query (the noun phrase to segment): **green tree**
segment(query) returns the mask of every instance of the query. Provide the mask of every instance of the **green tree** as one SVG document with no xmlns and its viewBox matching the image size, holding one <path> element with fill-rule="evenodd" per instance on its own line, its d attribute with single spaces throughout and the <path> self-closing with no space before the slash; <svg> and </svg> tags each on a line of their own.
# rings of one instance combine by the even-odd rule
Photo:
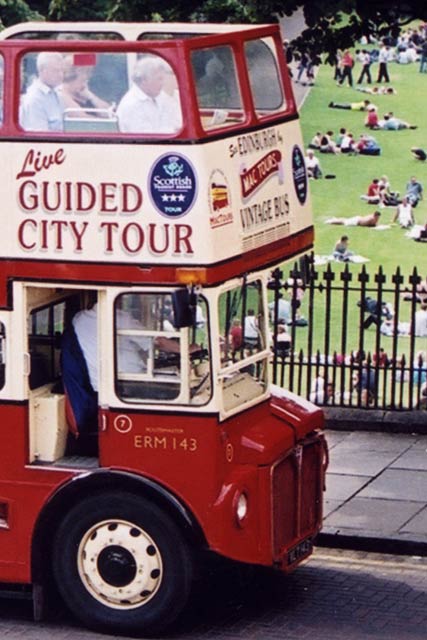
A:
<svg viewBox="0 0 427 640">
<path fill-rule="evenodd" d="M 140 21 L 244 22 L 257 23 L 277 21 L 280 17 L 289 16 L 298 8 L 303 8 L 306 28 L 296 42 L 299 49 L 308 48 L 314 53 L 328 53 L 331 58 L 337 49 L 350 46 L 363 35 L 380 37 L 388 33 L 395 35 L 401 27 L 416 19 L 427 20 L 427 2 L 423 0 L 249 0 L 125 0 L 93 0 L 89 3 L 85 0 L 0 0 L 0 18 L 4 26 L 25 20 L 44 17 L 50 20 L 115 20 Z"/>
<path fill-rule="evenodd" d="M 43 15 L 39 12 L 37 7 L 31 8 L 25 0 L 0 0 L 0 29 L 13 24 L 30 20 L 39 20 L 43 19 Z M 40 3 L 34 2 L 33 5 L 38 5 L 47 4 L 49 3 Z"/>
</svg>

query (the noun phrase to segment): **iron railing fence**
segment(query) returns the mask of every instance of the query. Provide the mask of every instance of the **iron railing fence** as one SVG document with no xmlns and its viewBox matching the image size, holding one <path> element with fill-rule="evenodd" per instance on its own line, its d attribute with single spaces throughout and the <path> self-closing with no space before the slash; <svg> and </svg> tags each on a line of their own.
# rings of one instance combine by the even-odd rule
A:
<svg viewBox="0 0 427 640">
<path fill-rule="evenodd" d="M 380 267 L 375 274 L 369 274 L 364 266 L 356 273 L 353 265 L 330 264 L 322 271 L 318 270 L 311 256 L 296 264 L 286 276 L 276 268 L 268 285 L 273 294 L 272 315 L 273 381 L 319 404 L 367 409 L 402 410 L 425 409 L 427 404 L 427 280 L 420 277 L 416 268 L 405 278 L 398 267 L 392 276 L 387 276 Z M 284 320 L 279 313 L 282 298 L 289 302 L 289 315 Z"/>
</svg>

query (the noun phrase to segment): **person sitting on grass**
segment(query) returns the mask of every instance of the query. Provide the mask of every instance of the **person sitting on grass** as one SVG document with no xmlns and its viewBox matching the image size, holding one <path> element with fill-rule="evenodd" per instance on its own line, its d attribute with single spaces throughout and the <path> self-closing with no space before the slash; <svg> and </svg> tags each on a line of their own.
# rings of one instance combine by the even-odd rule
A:
<svg viewBox="0 0 427 640">
<path fill-rule="evenodd" d="M 391 190 L 390 182 L 387 176 L 383 175 L 379 180 L 380 194 L 381 201 L 380 203 L 380 207 L 396 206 L 401 203 L 401 200 L 399 192 Z"/>
<path fill-rule="evenodd" d="M 366 194 L 361 194 L 360 198 L 365 201 L 369 204 L 379 204 L 381 200 L 380 191 L 380 182 L 378 178 L 374 178 L 368 187 Z"/>
<path fill-rule="evenodd" d="M 351 154 L 355 154 L 356 153 L 355 142 L 353 135 L 351 132 L 347 132 L 342 138 L 340 147 L 341 153 Z"/>
<path fill-rule="evenodd" d="M 340 150 L 332 139 L 333 135 L 333 131 L 328 131 L 322 135 L 320 143 L 320 151 L 323 153 L 330 153 L 339 154 Z"/>
<path fill-rule="evenodd" d="M 353 252 L 348 249 L 349 242 L 349 238 L 347 235 L 343 235 L 336 243 L 333 251 L 333 255 L 334 259 L 340 262 L 349 262 L 351 257 L 353 256 Z"/>
<path fill-rule="evenodd" d="M 307 148 L 314 149 L 315 149 L 319 150 L 321 146 L 322 134 L 321 132 L 316 132 Z"/>
<path fill-rule="evenodd" d="M 365 119 L 365 126 L 369 128 L 370 129 L 377 129 L 379 128 L 378 123 L 379 122 L 377 110 L 376 109 L 372 107 L 372 108 L 368 109 L 368 113 Z"/>
<path fill-rule="evenodd" d="M 412 207 L 407 197 L 405 196 L 402 201 L 397 207 L 395 214 L 392 221 L 394 223 L 398 223 L 400 227 L 406 229 L 411 227 L 415 224 Z"/>
<path fill-rule="evenodd" d="M 335 140 L 336 146 L 340 148 L 343 138 L 347 135 L 347 131 L 345 127 L 342 127 L 340 128 Z"/>
<path fill-rule="evenodd" d="M 314 152 L 312 149 L 308 149 L 306 154 L 305 161 L 308 177 L 311 179 L 318 179 L 322 177 L 322 173 L 319 160 L 314 154 Z"/>
<path fill-rule="evenodd" d="M 420 200 L 422 200 L 423 196 L 423 187 L 421 183 L 420 183 L 415 176 L 412 176 L 406 186 L 406 193 L 405 195 L 408 199 L 411 205 L 415 208 Z"/>
<path fill-rule="evenodd" d="M 359 140 L 356 144 L 356 150 L 359 154 L 364 155 L 380 155 L 381 149 L 378 143 L 375 138 L 366 134 L 361 134 Z"/>
<path fill-rule="evenodd" d="M 282 322 L 279 320 L 277 324 L 277 330 L 275 339 L 273 339 L 273 343 L 272 347 L 275 354 L 280 357 L 287 357 L 290 353 L 292 342 L 291 336 L 288 331 L 286 323 Z"/>
<path fill-rule="evenodd" d="M 350 218 L 338 217 L 332 217 L 325 221 L 326 224 L 330 224 L 350 226 L 373 227 L 379 226 L 378 225 L 381 214 L 380 210 L 373 213 L 365 216 L 354 216 Z"/>
<path fill-rule="evenodd" d="M 427 153 L 423 149 L 416 147 L 412 147 L 411 149 L 411 153 L 412 153 L 415 160 L 418 160 L 424 162 L 427 160 Z"/>
</svg>

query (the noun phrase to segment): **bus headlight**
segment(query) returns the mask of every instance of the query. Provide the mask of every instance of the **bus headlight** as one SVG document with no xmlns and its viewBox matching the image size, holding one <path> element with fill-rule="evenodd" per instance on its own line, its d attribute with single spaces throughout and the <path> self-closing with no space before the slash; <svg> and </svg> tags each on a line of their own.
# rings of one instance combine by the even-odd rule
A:
<svg viewBox="0 0 427 640">
<path fill-rule="evenodd" d="M 237 522 L 239 526 L 243 526 L 248 513 L 248 499 L 246 493 L 242 491 L 236 495 L 235 502 L 235 513 Z"/>
</svg>

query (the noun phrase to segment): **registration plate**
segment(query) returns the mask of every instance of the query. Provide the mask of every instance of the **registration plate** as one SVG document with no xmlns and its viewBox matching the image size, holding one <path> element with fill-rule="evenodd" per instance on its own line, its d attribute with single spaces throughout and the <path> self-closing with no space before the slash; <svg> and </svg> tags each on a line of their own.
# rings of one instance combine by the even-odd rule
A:
<svg viewBox="0 0 427 640">
<path fill-rule="evenodd" d="M 288 565 L 292 565 L 300 559 L 310 554 L 312 550 L 313 546 L 311 538 L 307 538 L 291 549 L 290 550 L 287 557 Z"/>
</svg>

